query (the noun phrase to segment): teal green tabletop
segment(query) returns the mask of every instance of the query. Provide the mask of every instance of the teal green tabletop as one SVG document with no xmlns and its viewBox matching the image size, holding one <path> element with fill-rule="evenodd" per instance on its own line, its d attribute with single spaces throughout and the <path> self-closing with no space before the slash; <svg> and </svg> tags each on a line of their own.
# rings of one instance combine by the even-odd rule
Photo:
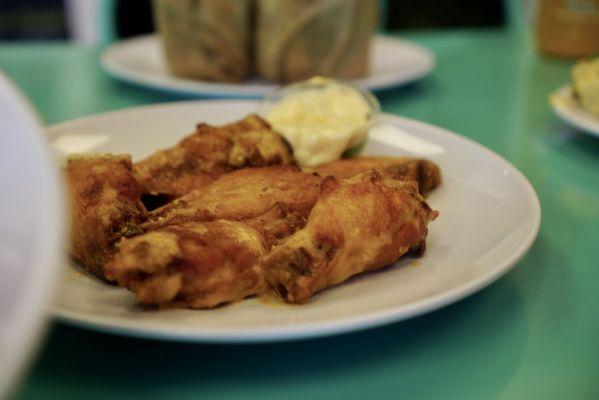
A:
<svg viewBox="0 0 599 400">
<path fill-rule="evenodd" d="M 471 297 L 426 315 L 366 331 L 318 339 L 254 345 L 223 345 L 189 344 L 137 339 L 89 331 L 54 322 L 31 367 L 14 394 L 15 399 L 65 398 L 82 399 L 235 399 L 362 399 L 366 398 L 453 399 L 599 399 L 599 139 L 570 128 L 556 118 L 548 105 L 548 94 L 568 81 L 572 61 L 553 59 L 538 54 L 528 31 L 496 30 L 471 30 L 403 34 L 433 50 L 438 60 L 435 70 L 421 82 L 377 93 L 384 111 L 436 124 L 481 143 L 505 157 L 527 176 L 539 196 L 543 213 L 540 232 L 532 248 L 509 274 Z M 107 76 L 99 67 L 100 48 L 63 44 L 25 44 L 0 44 L 0 65 L 31 99 L 47 125 L 85 115 L 144 104 L 174 101 L 184 98 L 119 83 Z"/>
</svg>

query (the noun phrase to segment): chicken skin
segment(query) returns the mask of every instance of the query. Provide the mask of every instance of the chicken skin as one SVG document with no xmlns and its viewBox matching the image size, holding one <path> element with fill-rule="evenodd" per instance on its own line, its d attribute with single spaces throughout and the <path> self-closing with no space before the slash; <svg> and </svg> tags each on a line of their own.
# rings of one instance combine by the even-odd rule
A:
<svg viewBox="0 0 599 400">
<path fill-rule="evenodd" d="M 92 274 L 130 289 L 142 304 L 196 308 L 211 308 L 251 296 L 277 292 L 285 302 L 304 303 L 314 294 L 353 275 L 390 264 L 406 254 L 420 254 L 424 251 L 428 223 L 438 216 L 421 197 L 442 183 L 439 168 L 428 160 L 384 157 L 365 157 L 334 161 L 305 171 L 295 165 L 292 152 L 286 141 L 258 116 L 251 115 L 240 121 L 219 127 L 199 123 L 196 132 L 175 145 L 133 165 L 129 156 L 78 157 L 70 159 L 65 169 L 71 204 L 70 251 Z M 166 203 L 148 212 L 141 200 L 143 196 Z"/>
<path fill-rule="evenodd" d="M 241 222 L 220 220 L 215 222 L 199 223 L 195 222 L 169 226 L 128 239 L 123 239 L 119 245 L 119 250 L 106 267 L 106 273 L 109 278 L 130 289 L 141 303 L 160 305 L 166 304 L 183 307 L 196 308 L 211 308 L 224 303 L 238 301 L 248 296 L 263 292 L 265 287 L 260 261 L 266 252 L 261 235 L 257 230 Z"/>
<path fill-rule="evenodd" d="M 143 193 L 177 198 L 197 188 L 204 188 L 225 173 L 241 168 L 250 167 L 293 164 L 294 160 L 291 149 L 282 136 L 272 130 L 267 122 L 256 115 L 249 115 L 243 120 L 227 125 L 216 127 L 204 123 L 198 124 L 195 132 L 182 140 L 174 147 L 160 151 L 135 164 L 133 169 Z"/>
<path fill-rule="evenodd" d="M 416 181 L 406 177 L 395 177 L 372 169 L 341 182 L 330 175 L 323 182 L 320 197 L 309 215 L 307 224 L 273 249 L 262 261 L 266 282 L 288 303 L 305 303 L 314 294 L 329 286 L 337 284 L 356 274 L 380 268 L 393 263 L 407 253 L 423 254 L 428 222 L 435 219 L 438 213 L 430 208 L 419 193 Z"/>
<path fill-rule="evenodd" d="M 401 175 L 410 177 L 417 180 L 421 194 L 426 195 L 441 184 L 441 175 L 439 167 L 431 161 L 423 159 L 383 157 L 356 157 L 348 159 L 341 159 L 320 165 L 314 168 L 316 172 L 323 176 L 331 175 L 338 179 L 346 179 L 371 169 L 375 169 L 395 175 Z"/>
<path fill-rule="evenodd" d="M 146 217 L 146 211 L 140 200 L 140 189 L 131 171 L 132 165 L 130 156 L 115 156 L 81 157 L 69 159 L 64 172 L 67 182 L 71 209 L 70 230 L 70 253 L 85 266 L 87 270 L 99 277 L 104 278 L 104 265 L 114 252 L 116 243 L 122 238 L 141 233 L 140 225 Z"/>
<path fill-rule="evenodd" d="M 420 195 L 415 181 L 405 177 L 398 177 L 372 170 L 343 181 L 328 176 L 320 183 L 315 204 L 307 214 L 291 210 L 283 203 L 277 202 L 258 217 L 236 220 L 219 219 L 206 222 L 185 218 L 147 228 L 147 233 L 120 241 L 117 252 L 106 268 L 107 276 L 133 291 L 140 302 L 146 304 L 183 306 L 193 308 L 211 308 L 221 304 L 238 301 L 249 296 L 269 293 L 274 289 L 287 302 L 304 303 L 315 293 L 331 285 L 339 283 L 356 274 L 391 264 L 406 253 L 421 254 L 424 250 L 428 223 L 437 216 Z"/>
<path fill-rule="evenodd" d="M 153 212 L 151 218 L 142 226 L 147 233 L 121 241 L 115 256 L 107 265 L 107 275 L 119 284 L 132 290 L 141 303 L 158 305 L 165 304 L 195 308 L 210 308 L 225 303 L 234 302 L 265 291 L 261 260 L 270 249 L 305 224 L 309 212 L 318 197 L 321 179 L 318 175 L 303 172 L 293 165 L 240 170 L 224 175 L 205 189 L 198 189 Z"/>
<path fill-rule="evenodd" d="M 219 220 L 207 222 L 186 222 L 163 226 L 138 236 L 122 240 L 118 245 L 118 250 L 106 267 L 106 275 L 120 285 L 131 289 L 141 303 L 159 305 L 167 304 L 181 307 L 198 308 L 210 308 L 226 303 L 239 301 L 249 296 L 264 293 L 266 289 L 261 261 L 265 254 L 275 245 L 305 224 L 305 217 L 276 204 L 261 216 L 241 221 Z"/>
<path fill-rule="evenodd" d="M 322 178 L 316 174 L 301 171 L 297 166 L 274 166 L 259 168 L 248 168 L 226 174 L 204 189 L 197 189 L 178 199 L 164 206 L 153 211 L 148 222 L 144 227 L 150 229 L 165 225 L 190 221 L 207 221 L 219 219 L 242 220 L 259 217 L 276 205 L 280 208 L 306 217 L 317 199 Z"/>
</svg>

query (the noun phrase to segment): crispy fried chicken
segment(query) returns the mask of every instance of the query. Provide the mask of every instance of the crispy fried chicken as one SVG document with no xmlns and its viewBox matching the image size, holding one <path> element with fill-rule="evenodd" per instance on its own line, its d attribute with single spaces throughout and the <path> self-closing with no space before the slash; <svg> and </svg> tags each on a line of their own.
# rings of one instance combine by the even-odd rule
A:
<svg viewBox="0 0 599 400">
<path fill-rule="evenodd" d="M 261 234 L 257 230 L 241 222 L 220 220 L 215 222 L 198 223 L 194 222 L 167 226 L 129 239 L 123 239 L 119 245 L 119 251 L 106 267 L 107 276 L 133 291 L 139 301 L 148 304 L 168 304 L 196 308 L 210 308 L 224 303 L 238 301 L 248 296 L 260 293 L 264 290 L 264 282 L 261 268 L 261 258 L 266 252 Z"/>
<path fill-rule="evenodd" d="M 415 181 L 405 177 L 395 177 L 372 170 L 342 181 L 329 177 L 323 181 L 321 196 L 310 213 L 306 226 L 289 237 L 276 247 L 264 258 L 263 265 L 266 280 L 285 301 L 292 303 L 305 303 L 315 293 L 343 281 L 356 274 L 380 268 L 393 263 L 408 252 L 423 253 L 428 222 L 435 219 L 438 213 L 432 210 L 420 195 Z"/>
<path fill-rule="evenodd" d="M 219 219 L 240 220 L 259 217 L 277 204 L 285 209 L 307 216 L 318 196 L 321 177 L 313 173 L 303 172 L 296 166 L 272 166 L 274 167 L 250 168 L 240 170 L 223 175 L 212 184 L 202 189 L 197 189 L 178 199 L 152 212 L 149 220 L 145 227 L 149 229 L 164 225 L 192 221 L 207 221 Z"/>
<path fill-rule="evenodd" d="M 250 115 L 243 119 L 232 124 L 217 127 L 202 123 L 197 125 L 196 131 L 179 142 L 176 146 L 157 152 L 134 165 L 134 173 L 144 193 L 167 196 L 174 198 L 180 197 L 194 189 L 206 187 L 224 173 L 247 167 L 294 164 L 291 148 L 280 135 L 272 130 L 267 122 L 256 115 Z"/>
<path fill-rule="evenodd" d="M 314 207 L 295 207 L 291 194 L 299 195 L 300 191 L 286 185 L 261 199 L 262 188 L 272 189 L 272 185 L 261 187 L 259 178 L 242 194 L 246 208 L 241 208 L 234 202 L 225 204 L 221 214 L 206 211 L 210 202 L 198 200 L 195 206 L 182 202 L 165 214 L 160 222 L 146 224 L 147 233 L 121 242 L 118 252 L 107 268 L 107 275 L 132 290 L 141 302 L 153 304 L 173 303 L 194 308 L 204 308 L 239 300 L 247 296 L 266 293 L 265 279 L 287 302 L 304 303 L 315 293 L 358 273 L 391 264 L 406 253 L 423 251 L 428 222 L 438 214 L 430 209 L 418 191 L 417 183 L 410 178 L 398 177 L 372 170 L 341 182 L 330 175 L 318 184 L 316 190 L 311 183 L 308 188 L 315 193 L 308 196 Z M 286 179 L 315 176 L 307 173 L 283 168 L 290 175 Z M 218 197 L 225 203 L 232 192 L 220 189 Z M 219 186 L 241 190 L 245 186 L 225 185 Z M 259 175 L 267 181 L 273 174 Z M 254 172 L 270 170 L 265 168 L 250 170 Z M 235 221 L 220 219 L 233 216 Z"/>
<path fill-rule="evenodd" d="M 371 169 L 374 169 L 394 175 L 407 176 L 415 179 L 418 183 L 421 194 L 426 195 L 441 184 L 441 175 L 439 167 L 431 161 L 423 159 L 383 157 L 356 157 L 354 158 L 337 160 L 323 164 L 314 168 L 316 172 L 323 176 L 331 175 L 339 179 L 346 179 Z"/>
<path fill-rule="evenodd" d="M 131 160 L 129 155 L 115 156 L 79 157 L 69 159 L 65 171 L 71 209 L 70 230 L 70 252 L 77 259 L 91 272 L 99 277 L 104 278 L 103 268 L 106 262 L 112 255 L 116 244 L 121 238 L 141 233 L 140 225 L 146 217 L 146 211 L 140 200 L 140 189 L 131 171 Z"/>
<path fill-rule="evenodd" d="M 141 303 L 196 308 L 207 308 L 276 290 L 286 302 L 303 303 L 320 290 L 343 281 L 353 275 L 390 264 L 406 254 L 423 252 L 428 223 L 437 216 L 421 196 L 441 184 L 440 168 L 428 160 L 365 157 L 336 161 L 304 171 L 293 165 L 293 157 L 287 143 L 258 117 L 252 115 L 239 122 L 221 127 L 199 124 L 196 132 L 171 148 L 159 152 L 132 166 L 129 156 L 105 156 L 70 159 L 65 171 L 71 196 L 71 252 L 92 273 L 131 289 Z M 173 201 L 148 213 L 140 200 L 142 194 L 165 195 Z"/>
</svg>

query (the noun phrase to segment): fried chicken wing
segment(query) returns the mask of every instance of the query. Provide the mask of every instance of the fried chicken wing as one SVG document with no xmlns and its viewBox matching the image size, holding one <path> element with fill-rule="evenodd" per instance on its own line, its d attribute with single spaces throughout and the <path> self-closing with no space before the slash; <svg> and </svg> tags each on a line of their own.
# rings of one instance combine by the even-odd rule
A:
<svg viewBox="0 0 599 400">
<path fill-rule="evenodd" d="M 394 175 L 401 175 L 408 176 L 414 179 L 418 182 L 420 192 L 424 195 L 437 187 L 441 184 L 441 175 L 439 167 L 431 161 L 424 159 L 404 158 L 382 157 L 356 157 L 354 158 L 337 160 L 315 167 L 314 170 L 323 176 L 331 175 L 338 179 L 345 179 L 366 171 L 372 169 L 376 169 Z"/>
<path fill-rule="evenodd" d="M 129 239 L 123 239 L 115 256 L 108 264 L 106 268 L 107 275 L 119 284 L 132 290 L 141 303 L 152 304 L 168 304 L 193 308 L 210 308 L 225 303 L 238 301 L 248 296 L 263 292 L 265 287 L 260 260 L 266 252 L 261 235 L 257 230 L 241 222 L 220 220 L 206 223 L 198 223 L 194 222 L 169 226 Z"/>
<path fill-rule="evenodd" d="M 224 173 L 246 167 L 294 164 L 292 150 L 282 137 L 271 129 L 268 123 L 256 115 L 250 115 L 244 119 L 232 124 L 216 127 L 205 124 L 198 124 L 195 133 L 185 138 L 173 147 L 156 153 L 134 165 L 134 173 L 144 193 L 169 196 L 173 198 L 179 197 L 195 189 L 207 186 Z"/>
<path fill-rule="evenodd" d="M 167 225 L 132 238 L 122 240 L 118 245 L 118 251 L 106 268 L 107 276 L 133 291 L 140 303 L 161 305 L 166 304 L 195 308 L 211 308 L 224 303 L 235 302 L 252 295 L 264 293 L 266 288 L 262 271 L 261 258 L 277 243 L 305 224 L 305 217 L 288 209 L 280 204 L 276 204 L 262 215 L 242 222 L 222 220 L 207 222 L 196 221 Z"/>
<path fill-rule="evenodd" d="M 318 197 L 320 184 L 322 178 L 316 174 L 301 171 L 297 166 L 274 166 L 268 167 L 243 169 L 223 175 L 213 183 L 203 189 L 197 189 L 178 199 L 152 212 L 149 220 L 145 227 L 151 229 L 164 225 L 192 221 L 206 221 L 219 219 L 242 220 L 259 217 L 278 204 L 280 209 L 284 209 L 289 212 L 307 216 Z"/>
<path fill-rule="evenodd" d="M 391 264 L 407 253 L 419 254 L 424 251 L 428 222 L 437 217 L 421 196 L 441 184 L 440 168 L 428 160 L 384 157 L 364 157 L 336 161 L 305 171 L 296 166 L 289 145 L 258 116 L 251 115 L 238 122 L 219 127 L 199 123 L 195 132 L 175 145 L 133 165 L 129 156 L 72 157 L 65 169 L 71 203 L 71 253 L 92 273 L 130 289 L 140 303 L 195 308 L 208 308 L 275 291 L 288 303 L 303 303 L 320 290 L 343 281 L 356 274 Z M 147 195 L 155 202 L 169 201 L 149 213 L 140 200 Z"/>
<path fill-rule="evenodd" d="M 292 303 L 304 303 L 315 293 L 343 281 L 356 274 L 366 271 L 377 269 L 394 262 L 408 252 L 423 253 L 428 222 L 436 218 L 438 213 L 430 208 L 419 193 L 416 181 L 406 177 L 398 177 L 372 170 L 342 181 L 330 176 L 323 181 L 321 196 L 311 211 L 306 226 L 288 237 L 265 257 L 263 263 L 265 277 L 270 286 L 286 301 Z"/>
<path fill-rule="evenodd" d="M 87 270 L 104 279 L 103 267 L 114 251 L 115 245 L 122 237 L 131 236 L 142 232 L 140 226 L 146 215 L 144 207 L 140 200 L 140 189 L 131 171 L 132 166 L 130 156 L 115 156 L 81 157 L 69 159 L 65 171 L 71 208 L 70 231 L 70 253 L 84 265 Z"/>
<path fill-rule="evenodd" d="M 308 214 L 318 197 L 321 179 L 318 175 L 304 172 L 293 166 L 249 168 L 224 175 L 206 188 L 196 190 L 153 212 L 152 217 L 143 227 L 146 233 L 136 237 L 122 240 L 115 256 L 107 265 L 107 275 L 134 292 L 140 302 L 148 304 L 171 304 L 195 308 L 209 308 L 225 303 L 237 301 L 251 295 L 263 293 L 265 288 L 261 259 L 272 247 L 304 225 Z"/>
<path fill-rule="evenodd" d="M 196 308 L 209 308 L 267 292 L 266 280 L 289 302 L 301 303 L 307 301 L 312 294 L 358 273 L 391 264 L 407 252 L 423 251 L 427 223 L 436 216 L 420 195 L 415 181 L 406 177 L 395 177 L 373 170 L 343 181 L 330 177 L 324 179 L 291 167 L 270 167 L 239 171 L 224 176 L 208 188 L 202 197 L 190 199 L 191 193 L 176 201 L 177 207 L 163 207 L 163 218 L 143 225 L 147 233 L 120 241 L 116 254 L 106 267 L 107 276 L 133 291 L 140 302 L 148 304 L 166 304 Z M 293 186 L 293 179 L 304 184 Z M 309 197 L 297 199 L 309 191 Z"/>
</svg>

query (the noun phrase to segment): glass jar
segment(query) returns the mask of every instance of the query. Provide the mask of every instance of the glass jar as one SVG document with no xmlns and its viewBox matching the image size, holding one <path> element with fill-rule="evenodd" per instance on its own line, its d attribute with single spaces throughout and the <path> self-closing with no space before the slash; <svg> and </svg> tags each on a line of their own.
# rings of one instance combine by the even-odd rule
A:
<svg viewBox="0 0 599 400">
<path fill-rule="evenodd" d="M 539 48 L 546 53 L 557 56 L 574 58 L 599 53 L 599 0 L 540 0 L 537 18 L 537 43 Z"/>
</svg>

